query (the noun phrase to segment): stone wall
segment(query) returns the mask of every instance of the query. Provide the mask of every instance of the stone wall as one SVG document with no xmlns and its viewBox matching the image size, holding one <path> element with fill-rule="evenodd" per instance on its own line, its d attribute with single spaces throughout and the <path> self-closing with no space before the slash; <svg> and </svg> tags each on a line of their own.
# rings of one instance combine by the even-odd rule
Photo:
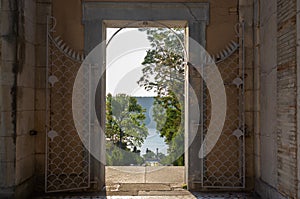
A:
<svg viewBox="0 0 300 199">
<path fill-rule="evenodd" d="M 17 35 L 18 35 L 16 27 L 18 26 L 18 10 L 17 1 L 3 1 L 1 4 L 1 44 L 0 87 L 0 112 L 1 110 L 0 123 L 1 127 L 0 132 L 0 198 L 11 197 L 14 193 L 15 186 L 16 160 L 15 162 L 16 154 L 16 84 L 16 76 L 14 72 L 17 66 L 17 52 L 16 48 L 17 44 Z"/>
<path fill-rule="evenodd" d="M 1 40 L 2 44 L 1 49 L 2 54 L 1 61 L 1 136 L 0 140 L 1 168 L 0 172 L 1 180 L 0 186 L 1 188 L 1 197 L 8 197 L 23 198 L 29 196 L 33 190 L 35 165 L 34 162 L 34 153 L 35 137 L 30 135 L 30 131 L 34 129 L 34 109 L 35 103 L 34 99 L 35 93 L 35 74 L 34 70 L 35 64 L 35 0 L 17 1 L 11 0 L 1 2 L 2 7 L 1 10 Z"/>
<path fill-rule="evenodd" d="M 297 198 L 296 189 L 297 191 L 297 155 L 296 157 L 297 149 L 297 131 L 296 114 L 297 112 L 296 107 L 297 103 L 296 82 L 296 26 L 296 0 L 278 0 L 277 3 L 277 75 L 277 146 L 278 159 L 277 164 L 278 169 L 277 173 L 278 177 L 278 190 L 287 196 Z"/>
<path fill-rule="evenodd" d="M 256 190 L 262 198 L 298 198 L 298 172 L 297 146 L 298 132 L 297 123 L 297 51 L 296 45 L 297 31 L 296 15 L 297 0 L 273 0 L 270 2 L 261 1 L 260 8 L 260 42 L 258 42 L 260 49 L 259 57 L 260 61 L 257 66 L 261 68 L 260 81 L 260 106 L 261 110 L 260 119 L 260 130 L 257 134 L 258 141 L 256 159 L 257 170 L 256 175 Z"/>
<path fill-rule="evenodd" d="M 260 83 L 259 90 L 260 88 L 260 110 L 259 127 L 256 132 L 256 148 L 255 152 L 256 178 L 256 190 L 261 197 L 266 198 L 279 198 L 276 192 L 277 182 L 277 145 L 276 141 L 277 137 L 276 135 L 277 131 L 276 127 L 277 123 L 277 115 L 276 117 L 277 104 L 276 100 L 277 96 L 277 48 L 276 50 L 277 43 L 275 39 L 277 36 L 277 27 L 276 18 L 277 4 L 276 0 L 269 2 L 262 1 L 260 5 L 257 0 L 256 2 L 257 12 L 255 17 L 256 19 L 256 27 L 257 31 L 256 44 L 257 48 L 256 55 L 256 63 L 255 67 L 260 69 L 260 74 L 258 74 L 258 79 Z"/>
<path fill-rule="evenodd" d="M 225 46 L 232 40 L 236 39 L 235 25 L 238 21 L 238 0 L 209 0 L 211 1 L 203 0 L 153 0 L 150 2 L 178 2 L 182 3 L 187 2 L 210 2 L 210 19 L 209 24 L 207 28 L 207 50 L 212 54 L 218 53 L 222 50 L 224 50 Z M 56 34 L 61 36 L 68 45 L 74 49 L 78 51 L 82 51 L 84 47 L 84 32 L 82 23 L 82 15 L 81 0 L 53 0 L 53 16 L 57 18 Z M 110 2 L 130 2 L 135 0 L 113 0 Z M 92 0 L 95 2 L 107 1 L 105 0 Z M 148 2 L 150 1 L 144 0 L 139 0 L 139 2 Z"/>
<path fill-rule="evenodd" d="M 16 191 L 15 189 L 16 198 L 25 197 L 22 195 L 30 193 L 33 189 L 34 183 L 34 172 L 35 168 L 34 159 L 34 155 L 35 136 L 30 135 L 30 131 L 34 129 L 34 110 L 35 102 L 34 100 L 35 92 L 35 22 L 36 18 L 35 13 L 35 0 L 24 0 L 18 1 L 19 7 L 18 43 L 17 49 L 18 51 L 17 63 L 18 65 L 15 72 L 17 85 L 16 90 L 16 164 L 15 179 Z"/>
</svg>

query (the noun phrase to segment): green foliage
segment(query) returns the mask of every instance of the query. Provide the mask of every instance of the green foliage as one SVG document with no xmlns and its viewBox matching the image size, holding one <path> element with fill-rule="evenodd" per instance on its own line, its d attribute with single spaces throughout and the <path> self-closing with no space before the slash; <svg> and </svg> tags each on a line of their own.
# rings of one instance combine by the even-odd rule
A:
<svg viewBox="0 0 300 199">
<path fill-rule="evenodd" d="M 106 130 L 107 148 L 107 165 L 121 165 L 140 164 L 144 161 L 137 152 L 131 152 L 130 150 L 135 148 L 139 145 L 139 148 L 146 138 L 148 134 L 148 130 L 145 125 L 145 118 L 146 120 L 145 111 L 140 104 L 138 104 L 136 99 L 127 95 L 123 94 L 119 94 L 114 96 L 108 93 L 106 103 Z"/>
<path fill-rule="evenodd" d="M 164 165 L 171 165 L 171 164 L 175 166 L 184 166 L 184 135 L 179 129 L 180 134 L 179 132 L 172 140 L 169 144 L 169 148 L 168 151 L 169 153 L 165 158 L 161 159 L 160 163 Z"/>
<path fill-rule="evenodd" d="M 139 79 L 138 84 L 143 87 L 147 90 L 151 90 L 157 93 L 158 96 L 166 96 L 171 91 L 180 95 L 183 95 L 184 81 L 184 67 L 183 63 L 184 59 L 184 53 L 182 44 L 184 35 L 182 29 L 174 29 L 174 32 L 168 29 L 164 28 L 150 28 L 146 29 L 148 39 L 152 45 L 152 49 L 148 50 L 146 55 L 142 64 L 144 66 L 142 70 L 143 76 Z M 177 36 L 173 33 L 177 33 Z"/>
<path fill-rule="evenodd" d="M 154 119 L 157 124 L 157 129 L 159 132 L 161 137 L 164 137 L 166 142 L 169 146 L 168 151 L 169 155 L 161 160 L 162 164 L 184 165 L 184 134 L 182 113 L 184 105 L 184 67 L 183 63 L 184 59 L 184 53 L 182 45 L 184 36 L 183 29 L 173 29 L 173 31 L 165 28 L 151 28 L 146 30 L 142 29 L 140 31 L 147 31 L 148 39 L 151 43 L 152 49 L 148 50 L 143 62 L 143 76 L 139 79 L 138 84 L 147 90 L 151 90 L 157 93 L 157 97 L 155 99 L 153 113 Z"/>
<path fill-rule="evenodd" d="M 149 161 L 152 160 L 157 160 L 157 156 L 156 155 L 153 151 L 149 150 L 148 150 L 146 154 L 143 155 L 143 157 L 144 159 Z"/>
<path fill-rule="evenodd" d="M 179 101 L 176 97 L 176 96 L 173 92 L 169 92 L 167 96 L 157 97 L 155 98 L 153 111 L 154 119 L 157 124 L 157 129 L 160 133 L 161 136 L 164 137 L 167 144 L 170 144 L 174 137 L 178 132 L 181 125 L 181 115 L 182 107 Z"/>
<path fill-rule="evenodd" d="M 147 33 L 147 37 L 152 47 L 155 48 L 158 46 L 159 46 L 163 47 L 167 49 L 171 49 L 172 51 L 181 52 L 182 50 L 182 45 L 180 44 L 184 43 L 184 29 L 180 28 L 172 28 L 171 30 L 166 28 L 144 28 L 146 29 L 141 28 L 140 31 L 144 31 Z"/>
<path fill-rule="evenodd" d="M 117 94 L 115 97 L 108 93 L 106 104 L 106 137 L 110 140 L 115 144 L 122 144 L 122 148 L 132 148 L 135 146 L 141 146 L 148 134 L 148 131 L 145 125 L 145 120 L 146 118 L 145 113 L 145 109 L 143 109 L 141 105 L 138 104 L 136 99 L 127 95 L 123 94 Z"/>
<path fill-rule="evenodd" d="M 106 157 L 106 165 L 111 166 L 126 166 L 134 164 L 135 165 L 140 165 L 144 163 L 144 159 L 141 157 L 139 153 L 135 153 L 128 150 L 129 149 L 126 150 L 122 149 L 115 145 L 110 142 L 108 142 L 106 146 L 107 150 Z"/>
</svg>

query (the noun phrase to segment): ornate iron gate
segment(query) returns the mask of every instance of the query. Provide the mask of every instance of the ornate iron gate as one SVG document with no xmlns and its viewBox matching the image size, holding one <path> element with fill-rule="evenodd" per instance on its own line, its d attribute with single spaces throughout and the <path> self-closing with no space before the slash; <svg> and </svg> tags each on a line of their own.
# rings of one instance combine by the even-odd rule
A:
<svg viewBox="0 0 300 199">
<path fill-rule="evenodd" d="M 83 54 L 77 53 L 67 46 L 59 37 L 53 38 L 52 34 L 55 26 L 55 21 L 51 16 L 48 20 L 47 41 L 47 87 L 46 122 L 47 126 L 46 137 L 46 155 L 45 188 L 46 192 L 52 192 L 74 190 L 89 188 L 90 184 L 90 155 L 87 149 L 83 145 L 75 127 L 72 114 L 72 94 L 75 78 L 78 70 L 84 58 Z M 225 51 L 214 57 L 224 82 L 227 96 L 227 111 L 225 124 L 221 136 L 211 152 L 202 160 L 201 181 L 202 187 L 223 188 L 243 188 L 245 185 L 245 148 L 244 85 L 244 65 L 240 63 L 239 51 L 244 51 L 242 43 L 242 48 L 239 48 L 236 42 L 231 43 L 228 51 Z M 204 141 L 210 121 L 210 95 L 203 83 L 202 115 L 203 121 L 201 126 Z M 89 96 L 82 96 L 83 101 L 90 101 Z M 87 119 L 86 123 L 88 126 L 88 120 L 89 116 L 85 115 L 82 120 Z M 89 85 L 85 85 L 85 89 L 90 89 Z M 90 107 L 86 107 L 88 114 Z M 85 139 L 90 139 L 88 135 Z"/>
<path fill-rule="evenodd" d="M 47 101 L 46 106 L 46 160 L 45 183 L 45 192 L 53 192 L 73 190 L 88 188 L 90 185 L 90 155 L 87 149 L 83 145 L 81 140 L 76 130 L 73 119 L 72 110 L 72 96 L 73 86 L 77 72 L 81 64 L 84 57 L 83 54 L 77 53 L 67 46 L 59 37 L 53 38 L 52 34 L 53 34 L 55 26 L 55 19 L 52 17 L 48 17 L 47 30 L 47 66 L 46 83 L 47 87 L 46 96 Z M 89 139 L 89 134 L 88 136 L 84 139 Z M 86 121 L 87 125 L 90 121 Z"/>
<path fill-rule="evenodd" d="M 237 42 L 232 41 L 226 49 L 213 57 L 217 65 L 223 79 L 227 98 L 227 106 L 226 117 L 223 130 L 216 144 L 210 153 L 202 159 L 201 183 L 203 188 L 245 188 L 245 138 L 244 93 L 244 81 L 245 75 L 244 64 L 243 24 L 239 24 L 242 31 L 241 37 L 240 39 L 242 43 L 239 48 Z M 201 126 L 204 140 L 210 123 L 211 111 L 211 105 L 209 92 L 206 88 L 205 84 L 203 84 L 203 106 L 202 111 L 203 125 Z M 240 59 L 240 54 L 243 57 Z"/>
</svg>

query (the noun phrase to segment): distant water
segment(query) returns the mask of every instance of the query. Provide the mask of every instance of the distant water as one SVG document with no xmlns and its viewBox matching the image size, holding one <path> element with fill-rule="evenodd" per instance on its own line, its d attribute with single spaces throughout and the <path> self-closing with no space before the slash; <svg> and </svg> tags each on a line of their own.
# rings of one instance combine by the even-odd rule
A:
<svg viewBox="0 0 300 199">
<path fill-rule="evenodd" d="M 164 138 L 160 137 L 159 133 L 156 133 L 156 129 L 148 129 L 149 134 L 145 141 L 144 142 L 140 150 L 141 150 L 141 154 L 145 154 L 147 148 L 155 153 L 156 153 L 156 149 L 158 148 L 158 152 L 165 154 L 167 154 L 167 151 L 168 147 L 164 141 Z"/>
<path fill-rule="evenodd" d="M 149 134 L 147 138 L 145 139 L 143 144 L 141 147 L 141 154 L 145 154 L 147 148 L 152 151 L 156 153 L 156 149 L 158 148 L 158 152 L 165 154 L 167 154 L 168 145 L 164 142 L 164 138 L 160 137 L 159 133 L 156 132 L 156 123 L 153 118 L 152 115 L 154 97 L 135 97 L 140 105 L 144 108 L 146 109 L 146 118 L 145 122 L 148 129 Z"/>
</svg>

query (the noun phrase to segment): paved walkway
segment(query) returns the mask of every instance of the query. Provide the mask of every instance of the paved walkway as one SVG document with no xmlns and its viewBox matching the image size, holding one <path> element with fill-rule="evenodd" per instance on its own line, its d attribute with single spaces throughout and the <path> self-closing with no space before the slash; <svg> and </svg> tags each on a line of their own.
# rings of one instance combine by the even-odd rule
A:
<svg viewBox="0 0 300 199">
<path fill-rule="evenodd" d="M 140 166 L 106 166 L 105 175 L 106 173 L 106 185 L 121 183 L 165 183 L 178 184 L 181 186 L 185 182 L 184 178 L 185 174 L 184 166 L 157 166 L 153 167 L 149 166 L 148 167 Z"/>
<path fill-rule="evenodd" d="M 50 195 L 42 197 L 38 197 L 35 199 L 179 199 L 177 198 L 184 199 L 254 199 L 251 194 L 241 193 L 206 193 L 194 192 L 192 193 L 182 188 L 184 182 L 184 167 L 149 167 L 132 166 L 128 167 L 106 167 L 106 191 L 102 193 L 90 195 L 67 195 L 63 196 L 58 194 L 56 195 Z"/>
</svg>

